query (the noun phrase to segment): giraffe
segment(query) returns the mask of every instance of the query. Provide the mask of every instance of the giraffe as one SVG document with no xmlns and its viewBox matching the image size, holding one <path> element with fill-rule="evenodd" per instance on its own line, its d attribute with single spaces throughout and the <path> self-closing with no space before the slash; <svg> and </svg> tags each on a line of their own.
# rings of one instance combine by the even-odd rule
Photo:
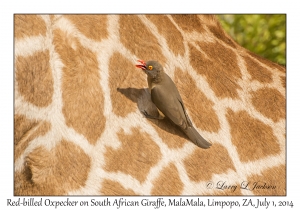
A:
<svg viewBox="0 0 300 210">
<path fill-rule="evenodd" d="M 14 195 L 286 195 L 286 155 L 285 151 L 286 137 L 285 131 L 286 119 L 286 71 L 284 67 L 260 57 L 240 46 L 224 32 L 215 16 L 210 15 L 27 15 L 15 14 L 14 19 L 14 167 Z M 159 120 L 145 118 L 141 112 L 146 107 L 149 111 L 153 108 L 147 86 L 146 77 L 140 69 L 134 68 L 138 59 L 159 61 L 175 83 L 181 95 L 191 120 L 201 135 L 212 143 L 211 148 L 206 150 L 197 147 L 175 126 L 167 119 Z"/>
</svg>

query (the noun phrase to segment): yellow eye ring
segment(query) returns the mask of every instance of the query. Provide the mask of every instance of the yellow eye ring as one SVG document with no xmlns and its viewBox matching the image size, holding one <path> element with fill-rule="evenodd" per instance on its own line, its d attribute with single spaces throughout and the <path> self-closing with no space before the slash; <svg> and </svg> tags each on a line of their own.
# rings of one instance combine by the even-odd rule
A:
<svg viewBox="0 0 300 210">
<path fill-rule="evenodd" d="M 151 70 L 153 69 L 153 66 L 148 66 L 148 69 Z"/>
</svg>

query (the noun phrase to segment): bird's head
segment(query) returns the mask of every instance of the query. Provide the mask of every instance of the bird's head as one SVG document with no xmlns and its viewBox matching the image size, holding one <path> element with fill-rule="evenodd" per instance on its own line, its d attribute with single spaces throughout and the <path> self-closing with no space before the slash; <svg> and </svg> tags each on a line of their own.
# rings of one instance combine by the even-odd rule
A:
<svg viewBox="0 0 300 210">
<path fill-rule="evenodd" d="M 142 60 L 139 60 L 137 61 L 141 63 L 136 65 L 137 68 L 141 68 L 146 74 L 152 78 L 157 78 L 155 77 L 159 76 L 160 72 L 164 71 L 162 66 L 159 62 L 155 61 L 153 61 L 151 60 L 146 62 Z"/>
</svg>

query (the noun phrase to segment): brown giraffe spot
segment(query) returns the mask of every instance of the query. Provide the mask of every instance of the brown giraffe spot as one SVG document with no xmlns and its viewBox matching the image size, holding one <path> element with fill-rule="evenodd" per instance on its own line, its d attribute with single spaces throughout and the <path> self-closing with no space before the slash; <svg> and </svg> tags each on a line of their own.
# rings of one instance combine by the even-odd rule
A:
<svg viewBox="0 0 300 210">
<path fill-rule="evenodd" d="M 213 110 L 214 103 L 207 98 L 197 87 L 194 81 L 188 73 L 183 73 L 180 69 L 176 69 L 175 74 L 175 83 L 180 93 L 185 106 L 188 111 L 189 116 L 192 118 L 196 126 L 196 127 L 212 132 L 217 132 L 220 128 L 219 121 L 214 109 Z"/>
<path fill-rule="evenodd" d="M 162 65 L 165 63 L 166 59 L 162 53 L 160 44 L 156 38 L 152 33 L 141 21 L 136 15 L 121 15 L 119 23 L 120 25 L 120 40 L 129 51 L 134 54 L 140 59 L 147 61 L 148 60 L 159 60 Z"/>
<path fill-rule="evenodd" d="M 52 101 L 53 89 L 53 80 L 52 73 L 49 62 L 50 57 L 49 56 L 49 50 L 42 52 L 37 52 L 30 56 L 24 57 L 19 55 L 16 59 L 16 80 L 18 84 L 18 90 L 25 100 L 35 105 L 35 106 L 44 107 L 48 106 Z"/>
<path fill-rule="evenodd" d="M 184 136 L 186 135 L 181 131 L 179 127 L 174 124 L 169 120 L 165 118 L 162 120 L 155 120 L 149 119 L 149 121 L 155 129 L 162 140 L 169 148 L 179 148 L 183 147 L 184 143 L 185 143 L 188 141 L 188 137 Z"/>
<path fill-rule="evenodd" d="M 97 140 L 103 132 L 106 120 L 103 114 L 103 93 L 100 84 L 100 77 L 97 58 L 95 54 L 88 49 L 84 48 L 76 38 L 66 34 L 60 30 L 54 30 L 54 38 L 53 42 L 56 50 L 59 54 L 64 66 L 62 70 L 62 92 L 63 106 L 62 111 L 65 118 L 67 126 L 74 128 L 78 132 L 86 137 L 90 143 L 95 144 Z"/>
<path fill-rule="evenodd" d="M 277 139 L 274 135 L 271 127 L 258 120 L 251 117 L 246 111 L 233 112 L 230 108 L 227 112 L 226 116 L 230 125 L 231 130 L 230 131 L 232 138 L 232 142 L 236 147 L 239 154 L 240 159 L 242 162 L 253 161 L 272 155 L 278 154 L 280 152 L 280 148 Z"/>
<path fill-rule="evenodd" d="M 226 35 L 225 31 L 221 28 L 220 24 L 217 24 L 217 26 L 214 25 L 208 26 L 209 29 L 217 39 L 221 40 L 225 43 L 234 48 L 236 48 L 236 44 L 230 37 Z"/>
<path fill-rule="evenodd" d="M 161 156 L 160 149 L 151 138 L 147 133 L 141 132 L 136 128 L 132 128 L 132 134 L 126 134 L 122 131 L 118 133 L 118 137 L 121 142 L 121 145 L 119 149 L 115 150 L 111 148 L 107 148 L 105 156 L 106 162 L 105 170 L 115 172 L 119 171 L 132 176 L 141 182 L 145 181 L 146 178 L 151 168 L 160 160 Z"/>
<path fill-rule="evenodd" d="M 151 195 L 179 195 L 183 189 L 183 184 L 179 176 L 178 170 L 177 169 L 174 164 L 171 163 L 161 171 L 160 176 L 155 180 L 154 181 L 154 185 L 151 191 Z"/>
<path fill-rule="evenodd" d="M 104 195 L 122 196 L 128 195 L 135 196 L 138 194 L 135 194 L 133 190 L 124 188 L 121 184 L 115 181 L 107 180 L 105 179 L 102 184 L 102 187 L 100 193 Z"/>
<path fill-rule="evenodd" d="M 46 33 L 46 27 L 45 23 L 41 17 L 37 15 L 14 15 L 14 36 L 16 39 L 20 38 L 24 38 L 30 36 L 36 36 L 40 35 L 44 36 Z"/>
<path fill-rule="evenodd" d="M 87 179 L 91 163 L 90 164 L 90 159 L 81 148 L 74 144 L 63 139 L 57 146 L 49 151 L 41 146 L 37 148 L 30 153 L 26 159 L 25 168 L 22 172 L 15 173 L 15 195 L 62 195 L 72 190 L 75 190 L 85 185 L 86 179 Z"/>
<path fill-rule="evenodd" d="M 277 69 L 281 71 L 282 72 L 286 72 L 286 68 L 283 66 L 273 62 L 258 55 L 257 55 L 254 53 L 250 51 L 247 51 L 247 52 L 250 56 L 255 58 L 260 62 L 270 67 L 271 68 Z"/>
<path fill-rule="evenodd" d="M 177 15 L 172 15 L 173 20 L 177 23 L 180 28 L 186 32 L 191 32 L 196 31 L 200 33 L 206 32 L 205 31 L 203 27 L 203 23 L 202 25 L 197 15 L 185 14 L 175 14 Z"/>
<path fill-rule="evenodd" d="M 158 29 L 159 33 L 163 35 L 165 38 L 170 49 L 171 50 L 172 50 L 175 55 L 183 55 L 185 51 L 184 48 L 183 42 L 183 38 L 181 34 L 178 30 L 170 20 L 167 16 L 163 15 L 147 15 L 147 18 L 155 24 Z"/>
<path fill-rule="evenodd" d="M 65 17 L 66 17 L 74 23 L 78 30 L 82 33 L 87 37 L 93 39 L 97 41 L 100 41 L 108 36 L 107 27 L 107 16 L 105 15 L 65 15 Z"/>
<path fill-rule="evenodd" d="M 136 68 L 135 65 L 119 53 L 114 53 L 110 59 L 109 67 L 110 71 L 109 84 L 111 96 L 113 112 L 118 115 L 124 117 L 131 112 L 135 111 L 137 108 L 137 98 L 140 96 L 141 92 L 139 89 L 141 89 L 147 84 L 146 79 L 146 74 L 141 70 Z"/>
<path fill-rule="evenodd" d="M 255 195 L 262 195 L 266 196 L 277 195 L 286 196 L 286 167 L 285 165 L 281 165 L 276 167 L 270 168 L 266 170 L 260 175 L 254 175 L 248 178 L 248 184 L 247 189 L 252 191 Z"/>
<path fill-rule="evenodd" d="M 198 19 L 199 17 L 200 22 L 202 22 L 206 24 L 207 25 L 212 25 L 216 26 L 218 25 L 218 21 L 215 15 L 203 14 L 205 15 L 197 15 Z"/>
<path fill-rule="evenodd" d="M 197 147 L 193 153 L 189 157 L 184 160 L 184 165 L 187 171 L 189 178 L 193 181 L 197 182 L 210 180 L 214 174 L 219 174 L 224 173 L 229 170 L 236 170 L 226 148 L 225 148 L 219 144 L 213 144 L 207 151 Z"/>
<path fill-rule="evenodd" d="M 259 64 L 259 63 L 250 57 L 249 56 L 245 56 L 243 57 L 246 64 L 247 69 L 251 76 L 253 80 L 256 80 L 262 83 L 268 83 L 272 82 L 272 76 L 271 72 L 270 72 Z"/>
<path fill-rule="evenodd" d="M 251 93 L 252 97 L 252 102 L 255 108 L 264 115 L 269 118 L 276 122 L 283 118 L 285 118 L 286 114 L 286 103 L 285 99 L 278 90 L 271 88 L 263 88 Z"/>
<path fill-rule="evenodd" d="M 284 88 L 285 90 L 286 88 L 286 76 L 281 76 L 281 79 L 282 85 Z"/>
<path fill-rule="evenodd" d="M 193 46 L 189 44 L 190 50 L 190 60 L 193 67 L 197 72 L 205 76 L 207 80 L 214 92 L 215 92 L 216 96 L 224 98 L 225 97 L 237 98 L 238 96 L 237 90 L 241 87 L 237 84 L 237 80 L 241 78 L 241 73 L 239 68 L 237 64 L 237 59 L 235 54 L 232 50 L 225 47 L 219 44 L 199 42 L 199 46 L 202 51 L 209 57 L 207 58 Z"/>
<path fill-rule="evenodd" d="M 45 135 L 50 129 L 51 128 L 51 124 L 45 121 L 30 120 L 25 117 L 26 116 L 20 115 L 15 115 L 14 118 L 14 147 L 15 151 L 14 154 L 14 158 L 15 160 L 20 157 L 20 156 L 24 151 L 32 140 L 34 140 L 36 137 Z"/>
</svg>

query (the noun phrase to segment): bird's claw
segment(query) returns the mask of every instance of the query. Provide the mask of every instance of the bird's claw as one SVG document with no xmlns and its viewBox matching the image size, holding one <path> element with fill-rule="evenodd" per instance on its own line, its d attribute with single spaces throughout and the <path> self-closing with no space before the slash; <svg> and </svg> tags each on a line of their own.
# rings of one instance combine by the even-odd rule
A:
<svg viewBox="0 0 300 210">
<path fill-rule="evenodd" d="M 150 115 L 146 112 L 148 111 L 145 110 L 141 111 L 144 115 L 147 119 Z"/>
<path fill-rule="evenodd" d="M 144 111 L 141 111 L 144 115 L 146 118 L 153 119 L 161 119 L 159 117 L 155 117 L 151 115 L 148 114 L 146 110 L 142 110 Z"/>
</svg>

